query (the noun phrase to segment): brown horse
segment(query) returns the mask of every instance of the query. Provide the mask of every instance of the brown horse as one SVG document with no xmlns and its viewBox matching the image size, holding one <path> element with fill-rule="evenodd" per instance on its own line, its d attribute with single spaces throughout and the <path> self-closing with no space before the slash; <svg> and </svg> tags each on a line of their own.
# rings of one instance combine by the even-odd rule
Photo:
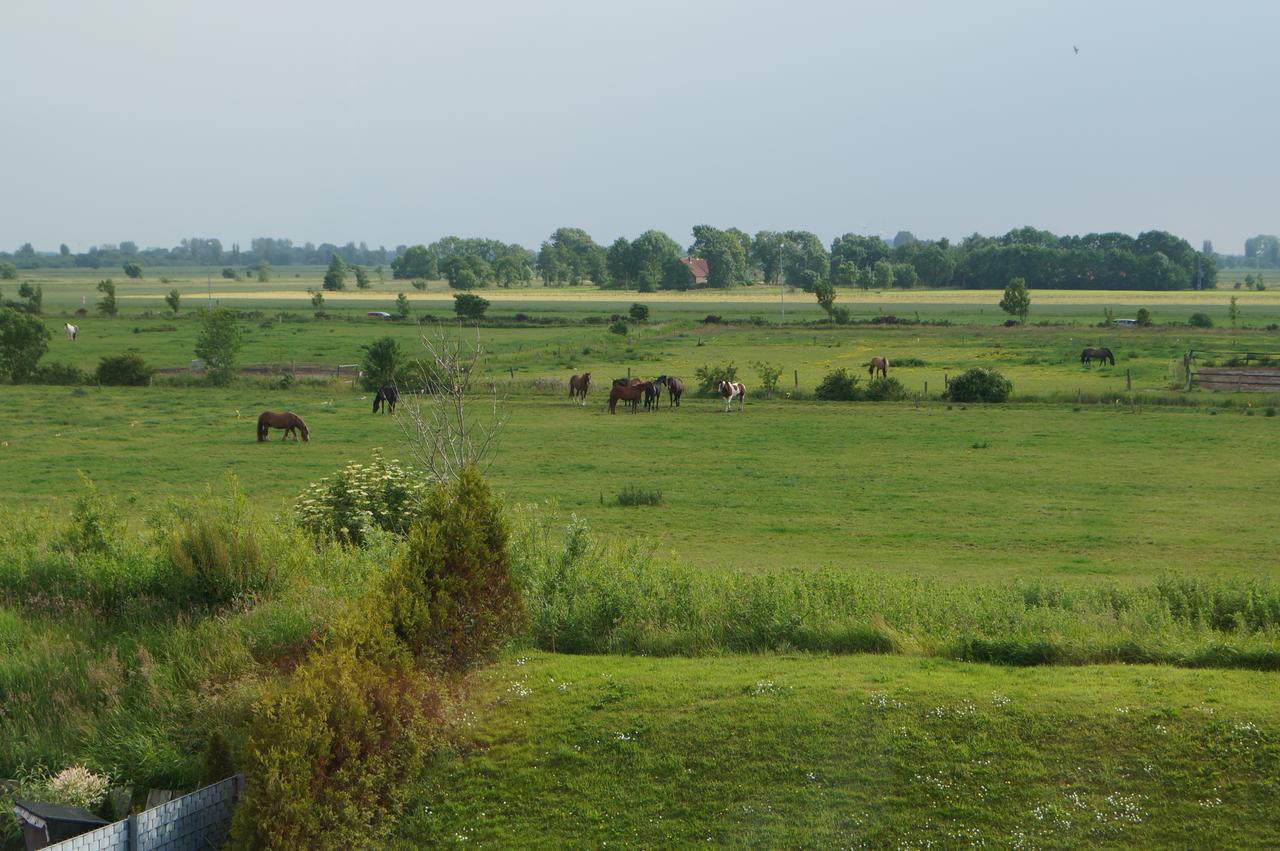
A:
<svg viewBox="0 0 1280 851">
<path fill-rule="evenodd" d="M 637 411 L 639 402 L 648 394 L 653 391 L 654 382 L 643 382 L 633 378 L 633 383 L 620 383 L 616 380 L 611 387 L 609 399 L 609 414 L 616 414 L 616 403 L 620 400 L 627 404 L 631 404 L 633 414 Z"/>
<path fill-rule="evenodd" d="M 269 428 L 285 429 L 282 440 L 287 438 L 292 434 L 296 441 L 300 430 L 302 442 L 309 442 L 309 431 L 303 420 L 293 412 L 280 412 L 264 411 L 259 417 L 257 423 L 257 438 L 259 443 L 267 440 Z"/>
<path fill-rule="evenodd" d="M 889 359 L 883 357 L 877 356 L 871 358 L 869 365 L 869 375 L 874 377 L 875 373 L 879 371 L 882 377 L 887 377 L 887 371 L 890 365 Z"/>
<path fill-rule="evenodd" d="M 579 403 L 585 407 L 587 394 L 590 384 L 591 373 L 587 372 L 580 375 L 575 375 L 570 378 L 569 383 L 569 398 L 572 400 L 581 400 Z"/>
<path fill-rule="evenodd" d="M 1108 348 L 1096 347 L 1090 347 L 1082 350 L 1080 360 L 1082 365 L 1090 365 L 1093 360 L 1098 360 L 1111 365 L 1115 365 L 1115 359 L 1113 353 Z"/>
</svg>

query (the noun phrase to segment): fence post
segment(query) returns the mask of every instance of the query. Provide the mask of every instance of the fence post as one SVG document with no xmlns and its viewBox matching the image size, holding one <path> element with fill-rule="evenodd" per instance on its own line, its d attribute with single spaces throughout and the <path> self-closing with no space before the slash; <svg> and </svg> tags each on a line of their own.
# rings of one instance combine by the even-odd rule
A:
<svg viewBox="0 0 1280 851">
<path fill-rule="evenodd" d="M 628 367 L 627 372 L 627 377 L 629 381 L 631 377 L 631 369 L 632 368 Z"/>
<path fill-rule="evenodd" d="M 131 813 L 127 818 L 127 848 L 131 851 L 138 851 L 138 831 L 137 816 Z"/>
<path fill-rule="evenodd" d="M 798 389 L 798 370 L 793 370 L 793 386 Z"/>
<path fill-rule="evenodd" d="M 925 381 L 924 382 L 924 395 L 927 400 L 928 397 L 928 384 L 927 380 Z"/>
<path fill-rule="evenodd" d="M 1127 369 L 1126 374 L 1127 390 L 1132 391 L 1131 370 Z"/>
</svg>

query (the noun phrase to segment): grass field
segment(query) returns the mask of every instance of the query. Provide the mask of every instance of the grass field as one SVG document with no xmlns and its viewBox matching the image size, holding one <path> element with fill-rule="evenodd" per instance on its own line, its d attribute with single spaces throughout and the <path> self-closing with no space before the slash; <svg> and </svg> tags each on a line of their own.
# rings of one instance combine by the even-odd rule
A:
<svg viewBox="0 0 1280 851">
<path fill-rule="evenodd" d="M 397 831 L 398 844 L 641 845 L 1104 847 L 1261 847 L 1280 843 L 1280 717 L 1270 696 L 1280 644 L 1273 522 L 1280 503 L 1269 458 L 1280 428 L 1273 396 L 1182 391 L 1178 363 L 1186 349 L 1280 350 L 1280 293 L 1033 293 L 1033 327 L 1003 328 L 995 292 L 840 293 L 859 319 L 889 313 L 952 324 L 824 327 L 811 297 L 788 293 L 788 324 L 701 324 L 703 315 L 774 320 L 777 293 L 759 288 L 724 294 L 624 294 L 582 290 L 488 292 L 497 321 L 481 328 L 487 378 L 509 393 L 509 421 L 489 475 L 520 524 L 535 522 L 555 533 L 539 554 L 517 553 L 532 625 L 504 660 L 473 682 L 450 742 L 428 766 Z M 386 308 L 399 286 L 326 298 L 332 320 L 312 321 L 306 298 L 320 271 L 280 272 L 269 286 L 214 279 L 215 297 L 263 315 L 246 321 L 242 362 L 278 368 L 217 390 L 184 370 L 194 356 L 196 297 L 204 280 L 192 270 L 150 270 L 142 283 L 120 281 L 121 317 L 85 317 L 75 344 L 61 335 L 62 314 L 98 297 L 84 272 L 44 277 L 52 359 L 92 370 L 101 356 L 133 351 L 170 372 L 141 388 L 0 387 L 0 490 L 12 515 L 0 540 L 0 777 L 82 760 L 141 785 L 192 784 L 203 735 L 242 724 L 259 689 L 285 675 L 334 615 L 396 556 L 398 544 L 382 538 L 371 551 L 297 544 L 287 517 L 305 486 L 378 447 L 404 458 L 400 428 L 345 378 L 277 382 L 287 364 L 356 364 L 361 346 L 387 333 L 413 353 L 423 326 L 364 319 L 364 310 Z M 133 595 L 161 581 L 165 550 L 147 542 L 163 506 L 200 492 L 235 471 L 265 542 L 298 555 L 279 591 L 212 616 Z M 608 416 L 602 388 L 612 376 L 678 374 L 732 362 L 752 391 L 743 414 L 688 392 L 680 410 Z M 115 555 L 80 560 L 61 548 L 82 471 L 119 504 L 129 530 Z M 821 403 L 810 399 L 823 374 L 842 366 L 862 375 L 873 353 L 918 365 L 892 368 L 913 398 L 901 403 Z M 973 366 L 994 366 L 1014 381 L 1014 401 L 998 406 L 949 404 L 937 398 L 946 377 Z M 254 441 L 254 418 L 266 408 L 296 410 L 312 428 L 308 444 Z M 582 567 L 561 535 L 585 524 L 596 540 L 626 547 Z M 638 300 L 651 305 L 651 321 L 620 338 L 598 321 Z M 1162 324 L 1152 329 L 1097 327 L 1105 305 L 1121 312 L 1145 304 Z M 412 296 L 415 312 L 448 317 L 450 296 L 438 285 Z M 755 360 L 782 367 L 781 398 L 758 398 Z M 588 407 L 569 404 L 563 381 L 581 370 L 596 376 Z M 1116 350 L 1116 366 L 1081 368 L 1079 348 L 1100 343 Z M 622 507 L 616 498 L 628 486 L 662 492 L 657 504 Z M 1205 331 L 1171 323 L 1206 309 L 1221 327 Z M 159 301 L 171 285 L 184 291 L 184 312 L 173 318 Z M 1239 294 L 1244 328 L 1230 329 L 1225 304 Z M 542 652 L 550 647 L 615 655 L 579 656 Z M 518 311 L 555 324 L 509 322 Z M 1097 660 L 1190 665 L 1090 665 Z M 986 658 L 1032 669 L 960 661 Z"/>
</svg>

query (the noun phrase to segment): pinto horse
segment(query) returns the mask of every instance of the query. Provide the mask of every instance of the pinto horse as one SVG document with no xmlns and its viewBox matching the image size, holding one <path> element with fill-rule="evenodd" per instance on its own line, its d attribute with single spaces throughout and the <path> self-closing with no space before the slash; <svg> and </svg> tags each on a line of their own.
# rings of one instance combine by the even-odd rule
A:
<svg viewBox="0 0 1280 851">
<path fill-rule="evenodd" d="M 639 402 L 652 390 L 655 382 L 644 382 L 634 378 L 631 383 L 626 383 L 626 379 L 616 380 L 611 387 L 609 398 L 609 414 L 616 414 L 616 405 L 619 400 L 631 405 L 633 414 L 637 411 Z"/>
<path fill-rule="evenodd" d="M 280 412 L 264 411 L 259 417 L 257 423 L 257 442 L 265 442 L 268 438 L 268 429 L 273 428 L 284 429 L 282 440 L 286 439 L 292 434 L 296 441 L 298 437 L 300 431 L 302 442 L 309 442 L 309 431 L 303 420 L 293 412 Z"/>
<path fill-rule="evenodd" d="M 879 371 L 882 377 L 887 377 L 887 371 L 890 365 L 889 359 L 883 357 L 877 356 L 871 358 L 869 365 L 869 375 L 874 377 L 875 373 Z"/>
<path fill-rule="evenodd" d="M 569 398 L 572 400 L 580 400 L 580 404 L 585 406 L 591 378 L 591 373 L 587 372 L 580 375 L 575 375 L 570 378 L 569 383 Z"/>
<path fill-rule="evenodd" d="M 684 385 L 682 380 L 673 376 L 661 375 L 655 381 L 657 384 L 665 386 L 667 390 L 669 402 L 669 407 L 680 407 L 680 399 L 684 391 Z"/>
<path fill-rule="evenodd" d="M 398 391 L 394 385 L 383 385 L 378 390 L 373 403 L 373 413 L 377 414 L 379 410 L 384 404 L 386 413 L 393 414 L 396 405 L 398 401 Z"/>
<path fill-rule="evenodd" d="M 75 341 L 78 335 L 79 327 L 69 323 L 64 323 L 64 330 L 67 335 L 69 340 L 73 342 Z"/>
<path fill-rule="evenodd" d="M 1080 361 L 1082 365 L 1089 365 L 1094 360 L 1098 360 L 1111 365 L 1115 365 L 1115 359 L 1113 353 L 1108 348 L 1098 347 L 1087 347 L 1081 351 Z"/>
<path fill-rule="evenodd" d="M 733 382 L 722 380 L 718 386 L 719 392 L 721 396 L 725 401 L 726 406 L 725 411 L 728 412 L 731 408 L 732 401 L 736 398 L 739 402 L 739 410 L 742 411 L 745 398 L 745 385 L 739 382 Z"/>
</svg>

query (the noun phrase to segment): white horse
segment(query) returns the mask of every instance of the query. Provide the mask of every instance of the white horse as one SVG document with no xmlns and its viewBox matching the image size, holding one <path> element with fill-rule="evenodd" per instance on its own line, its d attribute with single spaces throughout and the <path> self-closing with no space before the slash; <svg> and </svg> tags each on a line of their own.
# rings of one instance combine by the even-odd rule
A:
<svg viewBox="0 0 1280 851">
<path fill-rule="evenodd" d="M 64 330 L 66 333 L 69 340 L 74 342 L 77 337 L 79 329 L 78 326 L 68 323 L 64 323 Z"/>
<path fill-rule="evenodd" d="M 739 410 L 742 411 L 745 398 L 745 385 L 739 382 L 721 381 L 719 384 L 719 390 L 720 394 L 725 400 L 726 407 L 724 411 L 728 412 L 731 408 L 732 401 L 736 398 L 739 402 Z"/>
</svg>

